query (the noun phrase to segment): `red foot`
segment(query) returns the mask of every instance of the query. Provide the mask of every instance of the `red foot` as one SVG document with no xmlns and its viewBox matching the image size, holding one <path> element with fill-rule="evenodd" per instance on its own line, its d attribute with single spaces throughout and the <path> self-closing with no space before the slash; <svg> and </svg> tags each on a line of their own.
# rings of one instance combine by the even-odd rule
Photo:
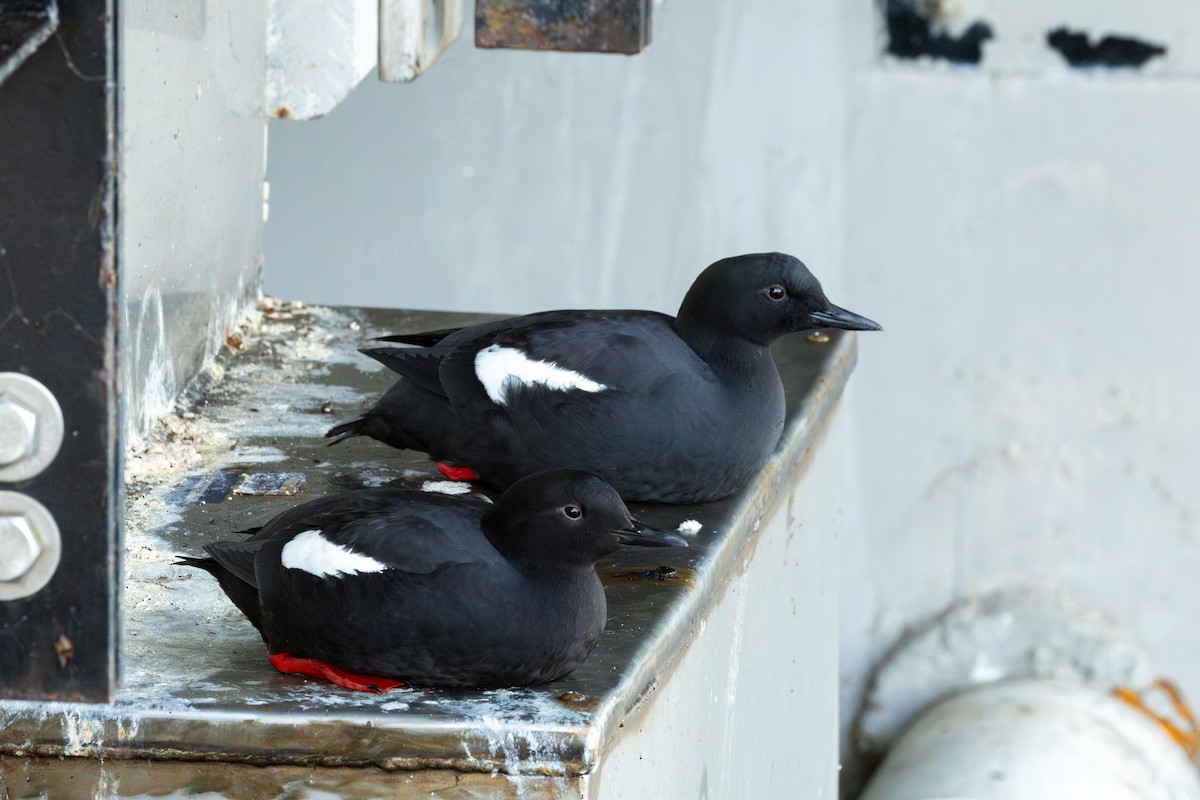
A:
<svg viewBox="0 0 1200 800">
<path fill-rule="evenodd" d="M 381 693 L 405 685 L 403 681 L 356 673 L 339 668 L 317 659 L 294 657 L 287 653 L 269 654 L 269 660 L 272 666 L 281 673 L 294 674 L 325 679 L 335 684 L 351 690 Z"/>
<path fill-rule="evenodd" d="M 467 481 L 478 480 L 479 474 L 469 467 L 452 466 L 439 462 L 436 465 L 438 471 L 446 478 L 452 481 Z"/>
</svg>

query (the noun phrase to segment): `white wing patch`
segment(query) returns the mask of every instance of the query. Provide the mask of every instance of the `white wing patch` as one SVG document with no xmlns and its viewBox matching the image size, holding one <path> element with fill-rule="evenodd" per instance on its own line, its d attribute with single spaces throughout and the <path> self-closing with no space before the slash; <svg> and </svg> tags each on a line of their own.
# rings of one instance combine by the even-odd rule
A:
<svg viewBox="0 0 1200 800">
<path fill-rule="evenodd" d="M 593 393 L 601 391 L 607 387 L 577 372 L 563 368 L 549 361 L 531 359 L 519 350 L 494 344 L 476 353 L 475 372 L 491 401 L 505 406 L 510 390 L 515 386 L 531 386 L 539 384 L 557 390 L 578 390 Z"/>
<path fill-rule="evenodd" d="M 332 577 L 336 578 L 363 573 L 381 572 L 389 568 L 386 564 L 336 544 L 323 537 L 320 530 L 307 530 L 297 535 L 281 549 L 281 563 L 285 568 L 302 570 L 318 577 Z"/>
</svg>

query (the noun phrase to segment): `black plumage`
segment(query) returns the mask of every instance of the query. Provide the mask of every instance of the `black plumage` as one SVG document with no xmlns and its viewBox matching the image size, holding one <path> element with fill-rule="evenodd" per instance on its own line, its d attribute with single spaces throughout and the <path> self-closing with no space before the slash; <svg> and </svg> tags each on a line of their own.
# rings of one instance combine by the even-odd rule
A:
<svg viewBox="0 0 1200 800">
<path fill-rule="evenodd" d="M 784 420 L 784 391 L 769 345 L 787 333 L 818 328 L 878 330 L 878 324 L 829 303 L 817 279 L 795 257 L 771 252 L 724 259 L 708 267 L 691 286 L 676 317 L 649 311 L 550 311 L 458 329 L 388 336 L 362 350 L 403 376 L 371 410 L 327 432 L 335 441 L 365 435 L 398 448 L 420 449 L 445 464 L 468 467 L 486 484 L 502 487 L 532 472 L 556 466 L 591 471 L 609 481 L 627 500 L 693 502 L 716 499 L 734 492 L 761 468 L 780 439 Z"/>
<path fill-rule="evenodd" d="M 517 482 L 492 505 L 485 500 L 387 488 L 338 493 L 300 505 L 276 517 L 247 540 L 216 542 L 204 547 L 211 558 L 183 558 L 181 563 L 210 571 L 236 605 L 260 631 L 272 654 L 319 661 L 365 678 L 384 676 L 420 685 L 493 687 L 537 684 L 556 679 L 583 663 L 605 628 L 607 602 L 594 563 L 624 545 L 684 546 L 682 537 L 645 526 L 634 520 L 613 488 L 596 477 L 576 471 L 554 469 Z"/>
</svg>

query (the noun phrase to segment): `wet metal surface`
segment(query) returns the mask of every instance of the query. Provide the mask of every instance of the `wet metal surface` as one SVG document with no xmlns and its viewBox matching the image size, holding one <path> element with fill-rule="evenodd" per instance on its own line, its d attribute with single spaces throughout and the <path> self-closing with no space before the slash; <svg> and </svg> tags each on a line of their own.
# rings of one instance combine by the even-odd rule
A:
<svg viewBox="0 0 1200 800">
<path fill-rule="evenodd" d="M 353 416 L 392 383 L 392 375 L 354 350 L 362 338 L 393 332 L 430 329 L 478 321 L 479 316 L 291 307 L 270 309 L 236 355 L 222 360 L 223 377 L 166 424 L 153 447 L 128 457 L 126 684 L 110 705 L 0 703 L 0 754 L 46 756 L 68 755 L 278 764 L 428 769 L 571 776 L 589 774 L 631 710 L 667 675 L 724 581 L 753 546 L 759 523 L 795 480 L 806 453 L 841 392 L 855 357 L 853 337 L 835 335 L 829 344 L 814 345 L 795 335 L 776 349 L 789 395 L 789 421 L 781 447 L 760 476 L 739 495 L 712 504 L 683 506 L 635 504 L 631 510 L 650 525 L 670 529 L 689 519 L 703 524 L 686 549 L 663 549 L 650 564 L 634 550 L 600 564 L 602 575 L 647 571 L 668 564 L 676 573 L 668 579 L 608 578 L 609 626 L 589 661 L 566 678 L 538 688 L 487 691 L 400 689 L 380 695 L 357 693 L 271 670 L 260 638 L 204 573 L 172 565 L 174 554 L 197 554 L 203 544 L 261 523 L 286 507 L 336 489 L 385 485 L 419 487 L 442 483 L 427 458 L 360 439 L 327 448 L 320 437 L 333 420 Z M 215 473 L 303 473 L 306 487 L 291 498 L 230 494 L 217 503 L 181 500 L 212 484 Z"/>
<path fill-rule="evenodd" d="M 477 47 L 596 52 L 635 54 L 645 48 L 650 42 L 652 0 L 560 0 L 556 2 L 541 0 L 476 0 L 475 38 Z"/>
</svg>

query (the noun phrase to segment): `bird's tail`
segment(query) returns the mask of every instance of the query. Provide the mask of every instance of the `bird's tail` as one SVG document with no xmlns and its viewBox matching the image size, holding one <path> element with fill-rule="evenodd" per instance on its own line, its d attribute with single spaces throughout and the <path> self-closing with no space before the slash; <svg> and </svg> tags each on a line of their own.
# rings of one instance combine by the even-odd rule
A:
<svg viewBox="0 0 1200 800">
<path fill-rule="evenodd" d="M 366 434 L 363 428 L 367 420 L 367 416 L 360 416 L 334 426 L 323 435 L 330 440 L 327 444 L 331 446 L 347 439 Z"/>
<path fill-rule="evenodd" d="M 267 639 L 262 626 L 262 615 L 257 588 L 243 580 L 214 558 L 208 557 L 196 557 L 177 555 L 173 566 L 185 566 L 199 568 L 208 572 L 216 578 L 221 589 L 234 604 L 249 620 L 263 637 L 264 643 Z"/>
</svg>

